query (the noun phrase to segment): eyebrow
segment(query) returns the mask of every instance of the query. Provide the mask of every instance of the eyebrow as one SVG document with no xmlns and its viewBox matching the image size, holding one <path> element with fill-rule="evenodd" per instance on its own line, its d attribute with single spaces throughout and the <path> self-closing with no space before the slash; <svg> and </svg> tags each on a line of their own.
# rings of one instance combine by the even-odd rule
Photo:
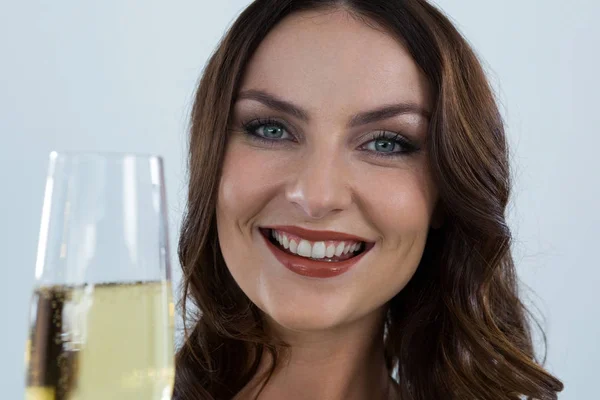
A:
<svg viewBox="0 0 600 400">
<path fill-rule="evenodd" d="M 412 103 L 399 103 L 381 106 L 376 109 L 358 113 L 351 117 L 348 127 L 355 127 L 391 118 L 399 115 L 410 114 L 417 114 L 429 119 L 430 117 L 430 112 L 416 104 Z M 262 90 L 251 89 L 240 92 L 236 100 L 248 99 L 257 101 L 274 110 L 288 114 L 301 120 L 307 122 L 309 121 L 309 114 L 305 109 L 290 102 L 279 98 L 269 93 Z"/>
</svg>

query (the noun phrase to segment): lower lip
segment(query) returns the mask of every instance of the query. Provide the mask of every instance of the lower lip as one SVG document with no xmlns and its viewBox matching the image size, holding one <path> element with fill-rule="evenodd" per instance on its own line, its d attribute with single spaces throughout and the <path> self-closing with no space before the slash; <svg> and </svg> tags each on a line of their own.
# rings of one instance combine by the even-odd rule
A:
<svg viewBox="0 0 600 400">
<path fill-rule="evenodd" d="M 316 278 L 328 278 L 338 276 L 346 272 L 361 259 L 371 249 L 368 247 L 360 254 L 347 260 L 336 262 L 323 262 L 309 259 L 287 253 L 282 250 L 272 243 L 266 235 L 261 233 L 268 247 L 280 263 L 293 272 L 299 275 Z"/>
</svg>

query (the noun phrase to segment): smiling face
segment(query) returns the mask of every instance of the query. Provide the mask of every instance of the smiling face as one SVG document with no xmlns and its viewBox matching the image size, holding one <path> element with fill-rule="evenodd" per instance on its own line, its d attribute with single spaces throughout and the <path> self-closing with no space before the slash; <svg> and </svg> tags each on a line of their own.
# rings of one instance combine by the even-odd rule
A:
<svg viewBox="0 0 600 400">
<path fill-rule="evenodd" d="M 334 329 L 375 315 L 412 277 L 421 259 L 437 198 L 437 192 L 430 175 L 425 144 L 432 101 L 429 84 L 407 51 L 398 40 L 353 18 L 343 11 L 326 12 L 299 12 L 286 18 L 271 31 L 254 54 L 244 74 L 234 111 L 217 202 L 217 226 L 221 250 L 231 274 L 244 293 L 280 328 L 303 331 Z"/>
</svg>

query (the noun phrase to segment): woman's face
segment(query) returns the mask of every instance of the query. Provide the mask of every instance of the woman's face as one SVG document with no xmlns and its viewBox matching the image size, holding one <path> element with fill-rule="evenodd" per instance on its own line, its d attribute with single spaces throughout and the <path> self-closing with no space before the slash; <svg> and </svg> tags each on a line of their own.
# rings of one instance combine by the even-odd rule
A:
<svg viewBox="0 0 600 400">
<path fill-rule="evenodd" d="M 391 36 L 354 19 L 342 11 L 329 13 L 309 12 L 289 16 L 268 35 L 253 56 L 245 72 L 235 107 L 219 190 L 217 209 L 218 234 L 224 259 L 234 279 L 249 298 L 281 328 L 298 331 L 333 329 L 374 315 L 411 280 L 421 258 L 438 196 L 430 175 L 425 144 L 432 101 L 428 82 L 405 48 Z"/>
</svg>

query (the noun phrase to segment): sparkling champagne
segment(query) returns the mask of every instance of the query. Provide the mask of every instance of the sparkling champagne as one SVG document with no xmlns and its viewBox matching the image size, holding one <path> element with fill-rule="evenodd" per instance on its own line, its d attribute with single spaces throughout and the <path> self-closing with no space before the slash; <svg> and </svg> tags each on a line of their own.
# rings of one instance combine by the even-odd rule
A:
<svg viewBox="0 0 600 400">
<path fill-rule="evenodd" d="M 86 285 L 78 287 L 68 286 L 41 287 L 36 290 L 32 302 L 32 327 L 26 350 L 27 373 L 26 400 L 171 400 L 174 375 L 173 323 L 174 313 L 169 281 L 141 283 Z"/>
</svg>

